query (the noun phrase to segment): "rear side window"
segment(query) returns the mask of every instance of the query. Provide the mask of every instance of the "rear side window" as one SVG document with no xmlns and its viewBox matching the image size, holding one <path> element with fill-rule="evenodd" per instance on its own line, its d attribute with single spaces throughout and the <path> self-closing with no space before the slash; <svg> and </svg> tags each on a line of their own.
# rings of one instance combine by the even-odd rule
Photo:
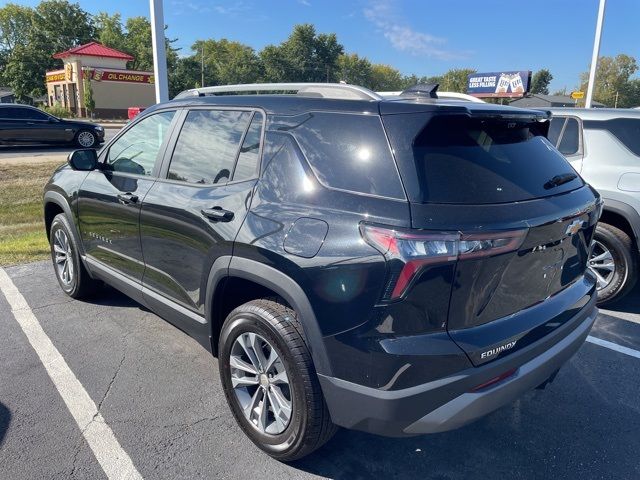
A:
<svg viewBox="0 0 640 480">
<path fill-rule="evenodd" d="M 171 161 L 168 174 L 169 179 L 198 184 L 209 185 L 227 183 L 231 177 L 242 138 L 248 126 L 252 116 L 252 112 L 217 110 L 193 110 L 188 113 L 178 138 Z"/>
<path fill-rule="evenodd" d="M 630 118 L 619 118 L 617 119 L 602 121 L 584 121 L 584 128 L 589 129 L 602 129 L 607 130 L 612 134 L 632 152 L 637 156 L 640 156 L 640 119 Z"/>
<path fill-rule="evenodd" d="M 15 108 L 9 107 L 1 110 L 2 114 L 2 118 L 18 119 L 23 120 L 47 120 L 49 117 L 45 114 L 35 109 L 29 108 Z"/>
<path fill-rule="evenodd" d="M 260 147 L 262 135 L 263 117 L 263 113 L 257 112 L 254 115 L 248 130 L 244 138 L 233 174 L 233 180 L 243 180 L 257 177 L 259 161 Z"/>
<path fill-rule="evenodd" d="M 547 137 L 551 143 L 555 146 L 557 145 L 563 127 L 566 121 L 566 118 L 560 117 L 554 117 L 551 121 Z"/>
<path fill-rule="evenodd" d="M 580 148 L 580 130 L 578 121 L 574 118 L 568 118 L 566 125 L 562 134 L 562 137 L 558 146 L 558 150 L 563 154 L 567 156 L 577 154 Z"/>
<path fill-rule="evenodd" d="M 564 157 L 557 152 L 534 123 L 480 119 L 460 115 L 434 116 L 415 137 L 400 139 L 413 147 L 402 146 L 395 149 L 401 154 L 412 154 L 413 158 L 404 158 L 398 161 L 414 162 L 420 193 L 414 200 L 427 203 L 482 204 L 512 202 L 553 195 L 574 189 L 584 185 L 579 177 L 555 187 L 549 182 L 554 176 L 576 173 Z"/>
<path fill-rule="evenodd" d="M 332 188 L 398 199 L 405 199 L 404 193 L 396 167 L 379 117 L 372 115 L 321 113 L 312 113 L 290 120 L 290 126 L 282 128 L 292 132 L 299 143 L 302 150 L 321 183 Z"/>
</svg>

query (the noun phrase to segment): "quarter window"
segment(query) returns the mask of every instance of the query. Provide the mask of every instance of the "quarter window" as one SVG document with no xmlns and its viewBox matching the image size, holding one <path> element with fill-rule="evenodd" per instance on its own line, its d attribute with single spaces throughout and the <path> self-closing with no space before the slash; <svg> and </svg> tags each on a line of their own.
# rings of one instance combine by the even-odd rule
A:
<svg viewBox="0 0 640 480">
<path fill-rule="evenodd" d="M 557 146 L 560 135 L 562 131 L 562 127 L 564 126 L 566 119 L 562 117 L 554 117 L 551 121 L 547 137 L 550 142 L 555 146 Z"/>
<path fill-rule="evenodd" d="M 165 137 L 176 111 L 168 111 L 151 115 L 140 121 L 129 129 L 110 146 L 106 161 L 106 169 L 117 172 L 151 176 L 152 172 Z"/>
<path fill-rule="evenodd" d="M 193 110 L 188 113 L 181 131 L 174 150 L 168 174 L 169 179 L 207 185 L 226 183 L 231 177 L 242 138 L 252 116 L 251 112 L 216 110 Z"/>
<path fill-rule="evenodd" d="M 613 135 L 629 149 L 635 156 L 640 156 L 640 118 L 618 118 L 605 121 L 585 121 L 584 124 L 586 129 L 603 129 L 608 131 Z"/>
</svg>

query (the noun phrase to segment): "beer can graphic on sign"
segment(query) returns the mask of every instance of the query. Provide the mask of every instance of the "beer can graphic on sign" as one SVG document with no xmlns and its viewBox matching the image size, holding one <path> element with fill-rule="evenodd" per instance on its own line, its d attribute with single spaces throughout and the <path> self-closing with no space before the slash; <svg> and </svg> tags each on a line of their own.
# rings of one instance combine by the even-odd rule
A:
<svg viewBox="0 0 640 480">
<path fill-rule="evenodd" d="M 510 83 L 509 75 L 501 74 L 497 83 L 495 93 L 507 93 Z"/>
<path fill-rule="evenodd" d="M 510 79 L 511 92 L 516 93 L 524 93 L 524 87 L 522 79 L 520 75 L 521 74 L 513 74 Z"/>
</svg>

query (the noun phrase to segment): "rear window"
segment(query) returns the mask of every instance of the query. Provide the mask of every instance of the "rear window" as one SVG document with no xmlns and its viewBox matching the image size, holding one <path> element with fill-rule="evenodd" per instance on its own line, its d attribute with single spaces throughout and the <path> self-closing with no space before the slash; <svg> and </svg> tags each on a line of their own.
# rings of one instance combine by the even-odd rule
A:
<svg viewBox="0 0 640 480">
<path fill-rule="evenodd" d="M 640 156 L 640 119 L 626 118 L 619 118 L 617 119 L 602 121 L 584 121 L 584 128 L 589 129 L 602 129 L 607 130 L 611 133 L 631 151 L 637 156 Z"/>
<path fill-rule="evenodd" d="M 553 177 L 576 173 L 572 167 L 544 136 L 546 132 L 536 123 L 480 119 L 458 115 L 434 116 L 413 140 L 412 148 L 402 147 L 396 148 L 397 154 L 410 154 L 414 158 L 401 158 L 398 162 L 414 162 L 420 193 L 414 200 L 426 203 L 481 204 L 519 201 L 558 194 L 584 185 L 579 177 L 556 186 L 550 181 Z M 411 145 L 412 138 L 398 139 L 396 134 L 394 142 L 402 141 Z"/>
<path fill-rule="evenodd" d="M 288 119 L 288 126 L 282 126 L 278 128 L 292 132 L 321 183 L 332 188 L 396 199 L 405 199 L 403 188 L 379 116 L 373 115 L 325 113 L 312 113 Z"/>
</svg>

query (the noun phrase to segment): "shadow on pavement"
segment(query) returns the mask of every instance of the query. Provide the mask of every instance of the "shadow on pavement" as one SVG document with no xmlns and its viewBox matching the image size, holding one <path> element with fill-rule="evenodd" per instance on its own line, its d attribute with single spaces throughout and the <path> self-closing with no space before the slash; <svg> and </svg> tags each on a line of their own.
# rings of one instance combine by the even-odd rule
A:
<svg viewBox="0 0 640 480">
<path fill-rule="evenodd" d="M 2 446 L 5 435 L 8 430 L 11 419 L 11 413 L 7 407 L 4 404 L 0 403 L 0 447 Z"/>
<path fill-rule="evenodd" d="M 604 307 L 608 310 L 625 313 L 636 314 L 640 313 L 640 281 L 630 293 L 618 301 Z"/>
</svg>

